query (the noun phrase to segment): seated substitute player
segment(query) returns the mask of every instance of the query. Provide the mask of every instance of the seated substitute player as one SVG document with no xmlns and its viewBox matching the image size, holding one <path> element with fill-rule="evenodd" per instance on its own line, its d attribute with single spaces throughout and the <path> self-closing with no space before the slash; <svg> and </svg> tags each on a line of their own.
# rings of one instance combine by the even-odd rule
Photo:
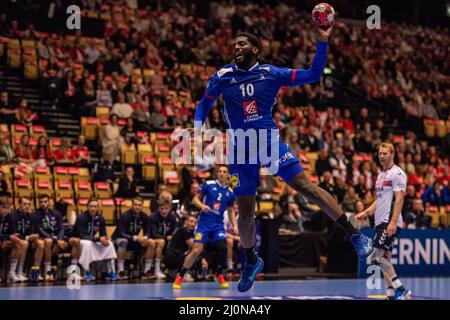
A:
<svg viewBox="0 0 450 320">
<path fill-rule="evenodd" d="M 7 253 L 11 252 L 10 259 L 10 273 L 8 276 L 8 280 L 11 282 L 19 282 L 22 280 L 16 275 L 16 271 L 18 260 L 18 255 L 23 251 L 22 243 L 18 237 L 18 234 L 10 235 L 10 222 L 11 224 L 10 215 L 10 204 L 6 198 L 0 198 L 0 247 L 2 253 Z M 0 282 L 2 282 L 1 277 Z"/>
<path fill-rule="evenodd" d="M 397 276 L 394 268 L 390 260 L 392 254 L 393 242 L 398 235 L 403 224 L 403 221 L 401 213 L 406 189 L 407 177 L 403 170 L 398 166 L 394 164 L 394 160 L 395 150 L 393 145 L 388 143 L 382 143 L 379 148 L 378 153 L 379 160 L 382 167 L 382 171 L 377 178 L 375 187 L 376 199 L 367 209 L 355 216 L 357 220 L 361 221 L 369 215 L 375 215 L 375 230 L 373 244 L 375 249 L 369 257 L 371 263 L 379 266 L 383 273 L 387 287 L 387 299 L 392 300 L 404 300 L 410 298 L 412 292 L 405 289 L 400 280 Z"/>
<path fill-rule="evenodd" d="M 272 111 L 280 86 L 295 86 L 318 82 L 326 63 L 327 43 L 332 27 L 326 30 L 318 29 L 320 34 L 315 55 L 309 70 L 280 68 L 271 65 L 258 63 L 258 57 L 263 50 L 258 37 L 248 33 L 237 34 L 234 38 L 234 56 L 235 64 L 226 65 L 212 75 L 208 82 L 205 93 L 197 106 L 194 117 L 194 132 L 196 137 L 201 136 L 201 129 L 216 98 L 222 94 L 224 116 L 228 124 L 228 148 L 229 160 L 232 185 L 237 201 L 240 213 L 238 223 L 240 240 L 246 254 L 246 259 L 237 289 L 242 292 L 249 290 L 253 284 L 256 276 L 263 268 L 264 262 L 255 254 L 255 223 L 254 219 L 256 191 L 260 180 L 258 176 L 260 165 L 266 166 L 272 174 L 279 176 L 288 184 L 312 202 L 317 204 L 322 210 L 346 230 L 359 257 L 367 257 L 373 250 L 370 240 L 351 225 L 342 209 L 332 195 L 311 182 L 305 174 L 297 158 L 292 154 L 288 145 L 281 142 L 279 131 L 272 117 Z M 242 131 L 247 134 L 256 136 L 249 146 L 242 142 Z M 273 155 L 268 159 L 268 154 Z"/>
<path fill-rule="evenodd" d="M 148 221 L 149 219 L 148 215 L 142 211 L 143 205 L 143 199 L 139 197 L 134 197 L 132 204 L 132 208 L 121 214 L 118 225 L 112 235 L 112 240 L 118 247 L 117 253 L 118 257 L 118 272 L 119 280 L 125 280 L 127 277 L 124 268 L 124 263 L 127 250 L 139 251 L 142 247 L 146 249 L 144 257 L 147 261 L 152 256 L 155 249 L 155 242 L 150 238 Z M 143 232 L 143 237 L 138 237 L 141 231 Z"/>
<path fill-rule="evenodd" d="M 232 189 L 228 186 L 229 172 L 228 167 L 224 165 L 217 166 L 217 179 L 206 181 L 202 186 L 199 194 L 194 198 L 193 202 L 201 211 L 197 227 L 195 231 L 194 242 L 192 250 L 186 257 L 182 267 L 173 285 L 173 289 L 180 289 L 183 279 L 184 274 L 192 267 L 199 255 L 203 252 L 205 244 L 210 241 L 215 248 L 217 255 L 216 279 L 220 284 L 220 288 L 228 288 L 228 283 L 225 279 L 223 273 L 226 269 L 227 245 L 224 223 L 224 213 L 227 209 L 230 221 L 237 234 L 237 227 L 233 207 L 235 199 Z M 201 198 L 203 198 L 203 204 Z"/>
<path fill-rule="evenodd" d="M 107 236 L 105 221 L 103 217 L 99 212 L 99 201 L 95 198 L 90 198 L 87 204 L 87 211 L 80 213 L 77 218 L 72 233 L 71 244 L 78 247 L 76 252 L 81 252 L 79 258 L 79 262 L 86 272 L 86 281 L 93 281 L 96 279 L 90 269 L 90 263 L 97 261 L 105 261 L 107 274 L 106 275 L 106 280 L 117 280 L 119 276 L 114 272 L 115 266 L 115 260 L 117 256 L 114 246 Z M 101 237 L 96 237 L 98 232 Z"/>
<path fill-rule="evenodd" d="M 28 281 L 28 279 L 23 272 L 23 266 L 27 251 L 30 243 L 34 252 L 34 265 L 33 263 L 34 268 L 39 269 L 42 260 L 44 248 L 44 244 L 43 240 L 39 239 L 39 235 L 36 230 L 34 221 L 32 220 L 31 209 L 31 200 L 27 197 L 22 197 L 20 200 L 20 207 L 15 211 L 10 214 L 11 223 L 10 228 L 10 234 L 18 234 L 20 239 L 23 241 L 23 248 L 24 250 L 21 255 L 18 262 L 18 271 L 17 276 L 21 277 L 23 281 Z M 43 279 L 41 275 L 39 275 L 37 280 L 42 281 Z"/>
<path fill-rule="evenodd" d="M 155 252 L 154 256 L 150 256 L 147 266 L 149 269 L 145 272 L 150 271 L 153 257 L 155 258 L 155 267 L 154 276 L 158 279 L 164 279 L 166 278 L 165 274 L 161 271 L 161 259 L 163 251 L 167 241 L 171 240 L 172 235 L 176 227 L 177 223 L 176 216 L 172 212 L 172 205 L 171 196 L 166 198 L 164 191 L 160 196 L 158 202 L 158 210 L 150 215 L 149 220 L 150 236 L 155 243 Z"/>
<path fill-rule="evenodd" d="M 47 282 L 51 282 L 55 280 L 51 265 L 52 261 L 52 257 L 56 257 L 61 251 L 67 249 L 68 245 L 64 238 L 64 229 L 60 212 L 52 209 L 49 206 L 49 196 L 42 193 L 39 197 L 39 207 L 32 215 L 32 219 L 35 225 L 35 229 L 44 243 L 44 280 Z M 53 260 L 53 268 L 56 269 L 56 262 Z M 40 265 L 40 262 L 35 263 Z"/>
<path fill-rule="evenodd" d="M 197 224 L 197 219 L 194 215 L 189 215 L 185 220 L 183 226 L 176 229 L 173 234 L 171 239 L 168 244 L 164 254 L 163 260 L 165 265 L 169 270 L 169 272 L 173 270 L 176 272 L 181 268 L 182 268 L 185 257 L 189 250 L 192 248 L 194 232 Z"/>
</svg>

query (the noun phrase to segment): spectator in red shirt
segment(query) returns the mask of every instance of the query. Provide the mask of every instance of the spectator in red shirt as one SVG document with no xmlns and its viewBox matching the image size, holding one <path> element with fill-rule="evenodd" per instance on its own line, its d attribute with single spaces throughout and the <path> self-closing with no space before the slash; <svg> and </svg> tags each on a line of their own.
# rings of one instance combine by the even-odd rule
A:
<svg viewBox="0 0 450 320">
<path fill-rule="evenodd" d="M 28 105 L 28 103 L 26 99 L 21 99 L 18 107 L 16 110 L 16 119 L 17 123 L 22 124 L 28 126 L 28 127 L 32 125 L 33 121 L 37 120 L 38 117 L 36 113 L 32 111 L 32 110 Z"/>
<path fill-rule="evenodd" d="M 77 143 L 77 146 L 72 149 L 73 157 L 73 159 L 75 166 L 80 167 L 90 167 L 91 163 L 90 155 L 89 154 L 89 150 L 87 146 L 85 146 L 85 138 L 83 135 L 79 135 Z"/>
<path fill-rule="evenodd" d="M 35 161 L 32 166 L 38 165 L 39 166 L 49 166 L 53 165 L 54 161 L 54 156 L 51 150 L 46 137 L 42 136 L 40 136 L 38 140 L 38 144 L 33 151 L 33 158 Z"/>
<path fill-rule="evenodd" d="M 65 137 L 63 137 L 61 142 L 61 146 L 55 151 L 55 160 L 58 165 L 71 166 L 74 164 L 74 156 L 75 154 L 71 148 L 71 142 L 69 138 Z"/>
</svg>

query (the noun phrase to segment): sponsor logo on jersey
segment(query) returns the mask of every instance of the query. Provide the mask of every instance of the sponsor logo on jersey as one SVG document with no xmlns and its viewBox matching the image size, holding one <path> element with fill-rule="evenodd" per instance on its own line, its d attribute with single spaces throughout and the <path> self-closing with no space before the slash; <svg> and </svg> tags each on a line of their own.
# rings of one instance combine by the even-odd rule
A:
<svg viewBox="0 0 450 320">
<path fill-rule="evenodd" d="M 252 100 L 251 101 L 247 101 L 243 102 L 244 114 L 247 116 L 253 115 L 258 113 L 258 110 L 256 101 Z"/>
<path fill-rule="evenodd" d="M 230 84 L 232 84 L 237 83 L 237 82 L 234 77 L 233 77 L 230 82 Z"/>
<path fill-rule="evenodd" d="M 392 181 L 390 180 L 386 180 L 382 181 L 382 186 L 392 187 Z"/>
<path fill-rule="evenodd" d="M 217 76 L 220 78 L 225 74 L 229 72 L 232 72 L 233 71 L 232 67 L 228 67 L 230 68 L 224 68 L 220 70 L 217 72 Z"/>
<path fill-rule="evenodd" d="M 275 165 L 278 166 L 288 160 L 294 158 L 293 154 L 290 152 L 285 153 L 282 157 L 281 157 L 275 161 Z"/>
<path fill-rule="evenodd" d="M 202 238 L 202 233 L 196 233 L 195 236 L 196 241 L 197 240 L 201 240 Z"/>
</svg>

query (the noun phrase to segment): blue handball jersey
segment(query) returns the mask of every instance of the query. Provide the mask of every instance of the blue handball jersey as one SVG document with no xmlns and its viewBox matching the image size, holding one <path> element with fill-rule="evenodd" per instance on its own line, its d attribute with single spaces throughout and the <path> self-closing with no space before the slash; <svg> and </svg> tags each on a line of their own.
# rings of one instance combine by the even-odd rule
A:
<svg viewBox="0 0 450 320">
<path fill-rule="evenodd" d="M 217 181 L 209 180 L 204 183 L 201 188 L 200 193 L 203 198 L 203 203 L 211 208 L 211 211 L 207 212 L 201 212 L 200 217 L 199 223 L 204 222 L 223 224 L 224 218 L 224 213 L 227 208 L 234 205 L 235 196 L 231 188 L 228 184 L 222 185 Z"/>
<path fill-rule="evenodd" d="M 276 102 L 276 96 L 281 86 L 288 86 L 295 83 L 291 80 L 295 69 L 279 68 L 265 64 L 261 65 L 257 64 L 247 71 L 238 69 L 235 64 L 231 65 L 227 65 L 212 75 L 207 85 L 206 92 L 207 95 L 216 97 L 222 94 L 224 108 L 223 110 L 224 116 L 228 124 L 231 129 L 247 129 L 251 128 L 258 129 L 262 128 L 267 129 L 276 129 L 277 127 L 272 118 L 272 109 Z"/>
</svg>

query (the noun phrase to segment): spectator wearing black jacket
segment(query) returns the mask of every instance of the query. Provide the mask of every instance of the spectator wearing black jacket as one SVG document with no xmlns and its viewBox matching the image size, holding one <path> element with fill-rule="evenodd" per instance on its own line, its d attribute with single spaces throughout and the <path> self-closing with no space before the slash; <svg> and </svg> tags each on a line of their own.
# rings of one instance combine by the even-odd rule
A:
<svg viewBox="0 0 450 320">
<path fill-rule="evenodd" d="M 120 178 L 118 190 L 116 194 L 116 197 L 126 198 L 129 199 L 137 196 L 137 182 L 134 175 L 135 173 L 133 167 L 127 167 L 125 172 L 123 176 Z"/>
<path fill-rule="evenodd" d="M 90 198 L 87 204 L 87 211 L 79 214 L 76 220 L 69 243 L 73 247 L 72 252 L 72 265 L 78 264 L 78 258 L 80 263 L 86 271 L 86 281 L 94 281 L 95 277 L 90 270 L 90 263 L 96 261 L 106 261 L 107 274 L 105 279 L 112 280 L 117 280 L 118 278 L 114 271 L 114 261 L 117 257 L 114 246 L 107 236 L 105 220 L 99 212 L 99 201 L 95 198 Z"/>
<path fill-rule="evenodd" d="M 39 239 L 39 235 L 36 231 L 34 222 L 31 215 L 31 200 L 25 196 L 20 199 L 20 207 L 10 214 L 11 223 L 10 221 L 10 234 L 14 235 L 15 234 L 22 240 L 22 248 L 25 249 L 20 256 L 18 260 L 17 270 L 18 268 L 17 276 L 23 280 L 21 281 L 28 281 L 28 279 L 23 272 L 23 265 L 28 247 L 31 244 L 34 251 L 34 267 L 40 267 L 40 263 L 42 259 L 44 246 L 44 241 Z M 39 280 L 43 280 L 42 277 L 39 276 Z"/>
<path fill-rule="evenodd" d="M 405 213 L 404 217 L 404 221 L 406 225 L 406 228 L 411 229 L 420 229 L 431 228 L 431 221 L 432 221 L 431 217 L 424 212 L 424 208 L 422 199 L 416 197 L 413 201 L 412 208 Z"/>
<path fill-rule="evenodd" d="M 118 247 L 118 272 L 119 280 L 123 280 L 127 279 L 124 266 L 126 251 L 129 250 L 137 251 L 142 247 L 146 248 L 145 257 L 144 278 L 150 278 L 151 262 L 150 257 L 154 256 L 155 244 L 154 239 L 150 239 L 149 218 L 147 214 L 142 211 L 143 205 L 143 198 L 137 197 L 133 199 L 132 208 L 121 214 L 118 225 L 112 235 L 112 240 Z M 138 236 L 142 230 L 143 236 Z"/>
<path fill-rule="evenodd" d="M 57 257 L 57 254 L 68 247 L 67 243 L 64 239 L 64 229 L 60 212 L 52 209 L 49 206 L 49 196 L 45 194 L 41 194 L 39 197 L 39 207 L 32 215 L 32 219 L 35 225 L 35 229 L 36 231 L 44 242 L 44 280 L 47 282 L 51 282 L 55 280 L 51 265 L 52 257 Z M 56 271 L 56 261 L 53 261 L 53 267 Z"/>
<path fill-rule="evenodd" d="M 166 198 L 160 198 L 158 205 L 158 211 L 152 213 L 149 219 L 150 235 L 151 238 L 154 239 L 156 245 L 155 252 L 155 277 L 158 279 L 164 279 L 167 277 L 161 271 L 160 266 L 161 256 L 167 240 L 168 242 L 171 238 L 171 236 L 176 227 L 177 221 L 176 216 L 171 212 L 172 208 L 172 202 Z"/>
<path fill-rule="evenodd" d="M 328 152 L 328 150 L 324 148 L 319 151 L 319 157 L 316 162 L 315 165 L 316 172 L 319 177 L 326 171 L 328 171 L 332 172 L 332 167 L 330 163 L 330 158 Z"/>
</svg>

